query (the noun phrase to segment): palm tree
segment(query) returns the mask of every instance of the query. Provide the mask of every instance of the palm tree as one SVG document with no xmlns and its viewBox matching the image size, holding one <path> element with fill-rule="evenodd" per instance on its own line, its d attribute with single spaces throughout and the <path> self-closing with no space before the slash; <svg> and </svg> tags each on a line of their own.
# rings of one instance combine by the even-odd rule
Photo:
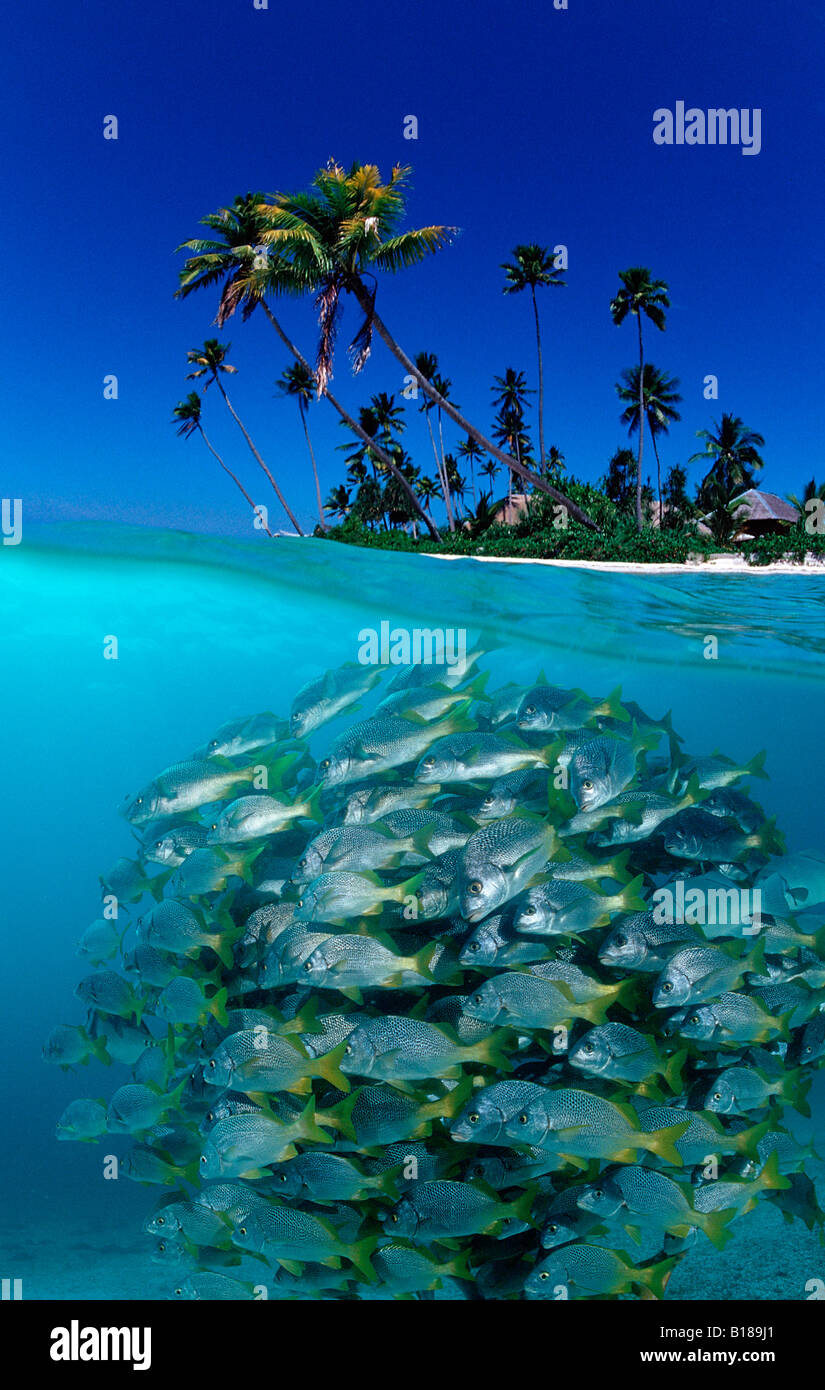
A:
<svg viewBox="0 0 825 1390">
<path fill-rule="evenodd" d="M 405 370 L 464 433 L 471 434 L 486 451 L 507 465 L 507 457 L 458 411 L 416 367 L 391 334 L 375 309 L 377 285 L 373 270 L 395 272 L 418 263 L 450 242 L 457 229 L 440 224 L 404 232 L 397 231 L 404 212 L 404 187 L 411 171 L 408 167 L 394 166 L 389 183 L 383 186 L 377 166 L 355 164 L 347 171 L 332 159 L 313 179 L 313 193 L 279 194 L 261 206 L 261 214 L 270 224 L 262 240 L 297 267 L 296 285 L 305 287 L 308 280 L 317 291 L 320 333 L 316 374 L 322 391 L 332 373 L 334 337 L 338 321 L 342 291 L 354 295 L 365 317 L 350 346 L 355 372 L 361 371 L 369 355 L 374 329 Z M 573 518 L 596 530 L 595 524 L 577 505 L 521 464 L 515 471 L 564 506 Z M 364 276 L 374 282 L 368 289 Z"/>
<path fill-rule="evenodd" d="M 527 395 L 533 394 L 526 386 L 524 374 L 508 366 L 503 377 L 499 376 L 494 377 L 494 385 L 491 389 L 494 396 L 493 404 L 498 410 L 493 433 L 496 441 L 521 463 L 523 456 L 528 455 L 532 446 L 524 428 L 524 411 Z M 512 499 L 512 481 L 513 469 L 508 468 L 508 497 Z"/>
<path fill-rule="evenodd" d="M 466 460 L 470 468 L 471 490 L 474 508 L 477 503 L 475 476 L 475 465 L 485 459 L 485 453 L 475 439 L 468 435 L 465 440 L 458 447 L 458 454 L 459 458 Z"/>
<path fill-rule="evenodd" d="M 677 389 L 679 381 L 656 368 L 651 362 L 645 362 L 640 390 L 639 367 L 626 369 L 622 374 L 622 382 L 616 385 L 617 395 L 627 406 L 620 418 L 632 435 L 639 428 L 640 412 L 639 401 L 643 398 L 645 415 L 649 427 L 657 463 L 657 490 L 659 509 L 659 523 L 661 527 L 662 508 L 661 468 L 657 440 L 659 435 L 667 434 L 669 425 L 680 420 L 681 416 L 676 407 L 683 400 Z"/>
<path fill-rule="evenodd" d="M 506 273 L 506 282 L 503 290 L 505 294 L 517 293 L 529 287 L 531 293 L 535 322 L 537 345 L 539 389 L 539 432 L 541 471 L 546 473 L 543 421 L 544 387 L 540 324 L 536 296 L 536 286 L 564 287 L 565 281 L 560 270 L 555 267 L 553 258 L 547 249 L 536 244 L 517 245 L 513 252 L 513 263 L 503 263 L 501 267 Z"/>
<path fill-rule="evenodd" d="M 296 399 L 308 449 L 314 478 L 319 516 L 319 520 L 322 530 L 327 531 L 327 525 L 324 515 L 318 470 L 308 427 L 307 415 L 310 402 L 315 396 L 315 383 L 311 373 L 298 361 L 286 368 L 276 383 L 279 395 Z"/>
<path fill-rule="evenodd" d="M 701 461 L 712 464 L 699 486 L 699 503 L 703 505 L 705 496 L 712 497 L 715 506 L 723 495 L 730 501 L 740 493 L 755 486 L 754 473 L 762 469 L 764 462 L 759 452 L 765 443 L 764 437 L 746 428 L 741 418 L 723 412 L 720 423 L 713 421 L 713 430 L 697 430 L 697 437 L 705 441 L 705 448 L 692 456 L 689 462 Z"/>
<path fill-rule="evenodd" d="M 351 492 L 342 483 L 332 488 L 324 505 L 324 509 L 333 515 L 344 519 L 349 515 L 351 508 Z"/>
<path fill-rule="evenodd" d="M 555 445 L 551 445 L 548 451 L 545 469 L 546 475 L 559 479 L 561 473 L 565 471 L 565 457 Z"/>
<path fill-rule="evenodd" d="M 825 501 L 825 482 L 817 484 L 815 478 L 811 477 L 804 486 L 801 500 L 794 492 L 786 494 L 788 500 L 802 512 L 804 512 L 805 504 L 810 501 L 815 500 Z"/>
<path fill-rule="evenodd" d="M 444 460 L 443 433 L 440 407 L 438 407 L 437 419 L 441 449 L 440 454 L 436 441 L 430 416 L 436 403 L 426 395 L 419 408 L 425 417 L 435 459 L 437 471 L 441 483 L 449 529 L 452 533 L 455 529 L 455 524 L 451 493 Z M 418 354 L 415 360 L 417 368 L 426 379 L 435 384 L 442 399 L 446 400 L 452 383 L 439 375 L 437 357 L 434 353 L 423 352 Z"/>
<path fill-rule="evenodd" d="M 213 233 L 212 239 L 196 238 L 183 243 L 177 249 L 191 252 L 180 273 L 180 283 L 175 297 L 183 299 L 195 291 L 223 284 L 215 321 L 220 328 L 241 305 L 244 322 L 259 306 L 292 356 L 311 374 L 309 364 L 288 336 L 267 302 L 266 295 L 305 294 L 314 282 L 303 275 L 300 266 L 264 243 L 263 237 L 270 224 L 261 212 L 262 193 L 249 193 L 235 198 L 232 205 L 202 219 L 202 224 Z M 368 444 L 359 426 L 327 388 L 319 391 L 356 435 Z M 421 514 L 435 540 L 440 540 L 440 535 L 433 521 Z M 394 467 L 378 447 L 377 452 L 387 467 Z"/>
<path fill-rule="evenodd" d="M 217 339 L 207 339 L 201 348 L 189 350 L 187 354 L 187 362 L 197 369 L 187 374 L 187 379 L 197 379 L 206 376 L 205 389 L 214 381 L 218 388 L 230 413 L 240 429 L 254 457 L 269 480 L 298 535 L 304 534 L 296 518 L 289 507 L 274 477 L 255 446 L 240 418 L 231 403 L 221 380 L 221 374 L 234 374 L 238 369 L 225 361 L 231 344 L 221 345 Z"/>
<path fill-rule="evenodd" d="M 639 351 L 639 413 L 641 418 L 644 409 L 642 397 L 644 362 L 642 319 L 643 313 L 662 332 L 665 328 L 665 309 L 670 307 L 667 283 L 652 278 L 649 269 L 642 267 L 633 267 L 619 273 L 621 287 L 609 306 L 614 324 L 621 325 L 629 314 L 636 316 L 638 325 Z M 644 430 L 640 428 L 636 483 L 636 522 L 638 531 L 642 530 L 642 467 Z"/>
<path fill-rule="evenodd" d="M 206 436 L 202 423 L 202 402 L 197 392 L 191 391 L 183 401 L 179 402 L 173 409 L 174 423 L 178 423 L 177 435 L 186 438 L 190 437 L 193 433 L 198 432 L 209 450 L 216 459 L 220 466 L 232 479 L 255 513 L 259 515 L 257 506 L 237 476 L 225 463 Z M 271 538 L 273 534 L 265 522 L 263 528 Z"/>
<path fill-rule="evenodd" d="M 481 466 L 480 470 L 481 474 L 489 478 L 491 486 L 490 496 L 492 496 L 492 486 L 499 470 L 499 466 L 494 459 L 488 458 L 485 463 Z"/>
</svg>

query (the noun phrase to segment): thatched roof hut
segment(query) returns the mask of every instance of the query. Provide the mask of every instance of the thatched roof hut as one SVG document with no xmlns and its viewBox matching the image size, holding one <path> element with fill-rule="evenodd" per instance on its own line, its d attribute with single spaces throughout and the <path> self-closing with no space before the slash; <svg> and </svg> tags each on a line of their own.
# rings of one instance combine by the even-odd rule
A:
<svg viewBox="0 0 825 1390">
<path fill-rule="evenodd" d="M 800 519 L 800 511 L 796 506 L 774 494 L 751 488 L 736 499 L 736 506 L 731 508 L 732 516 L 736 524 L 735 539 L 739 540 L 769 534 L 783 533 Z"/>
</svg>

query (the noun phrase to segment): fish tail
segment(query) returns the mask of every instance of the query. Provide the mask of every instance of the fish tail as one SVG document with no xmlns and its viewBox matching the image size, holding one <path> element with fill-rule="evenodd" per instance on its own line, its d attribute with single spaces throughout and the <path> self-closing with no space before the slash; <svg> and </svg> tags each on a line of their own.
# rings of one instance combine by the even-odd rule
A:
<svg viewBox="0 0 825 1390">
<path fill-rule="evenodd" d="M 470 1252 L 466 1249 L 456 1254 L 449 1264 L 444 1267 L 444 1271 L 454 1278 L 468 1280 L 472 1279 L 472 1273 L 469 1262 L 470 1258 Z"/>
<path fill-rule="evenodd" d="M 678 1094 L 683 1090 L 684 1084 L 682 1077 L 682 1069 L 689 1055 L 689 1049 L 684 1049 L 671 1055 L 668 1059 L 662 1073 L 663 1078 L 673 1093 Z"/>
<path fill-rule="evenodd" d="M 607 995 L 581 1003 L 575 1004 L 575 1016 L 582 1018 L 596 1026 L 600 1025 L 606 1022 L 608 1010 L 623 986 L 618 984 Z"/>
<path fill-rule="evenodd" d="M 453 734 L 475 732 L 478 726 L 476 721 L 470 716 L 469 711 L 472 703 L 472 699 L 466 699 L 455 705 L 451 711 L 449 717 L 438 727 L 443 729 L 445 733 Z"/>
<path fill-rule="evenodd" d="M 743 971 L 751 972 L 757 975 L 763 975 L 766 969 L 765 958 L 765 943 L 764 936 L 760 936 L 756 941 L 751 949 L 742 960 Z"/>
<path fill-rule="evenodd" d="M 254 882 L 253 871 L 253 867 L 258 858 L 266 847 L 266 845 L 262 845 L 243 857 L 234 867 L 237 868 L 239 877 L 248 885 L 252 886 Z"/>
<path fill-rule="evenodd" d="M 629 977 L 613 986 L 609 996 L 609 1002 L 621 1005 L 625 1009 L 632 1012 L 638 1005 L 642 986 L 638 978 Z"/>
<path fill-rule="evenodd" d="M 333 1106 L 325 1109 L 317 1115 L 313 1113 L 313 1119 L 316 1125 L 324 1125 L 339 1131 L 345 1137 L 353 1142 L 357 1142 L 357 1135 L 351 1118 L 353 1110 L 364 1088 L 359 1087 Z M 329 1134 L 323 1134 L 323 1142 L 329 1142 Z M 314 1108 L 314 1098 L 311 1103 Z"/>
<path fill-rule="evenodd" d="M 315 1114 L 315 1096 L 311 1095 L 300 1116 L 301 1134 L 302 1139 L 313 1142 L 322 1143 L 329 1143 L 329 1135 L 322 1130 Z"/>
<path fill-rule="evenodd" d="M 109 1066 L 112 1064 L 112 1059 L 107 1050 L 105 1044 L 105 1038 L 89 1038 L 90 1050 L 90 1055 L 94 1056 L 96 1060 L 104 1065 Z"/>
<path fill-rule="evenodd" d="M 233 944 L 224 937 L 214 933 L 207 938 L 207 943 L 227 969 L 230 970 L 234 967 L 234 959 Z"/>
<path fill-rule="evenodd" d="M 756 1180 L 762 1189 L 771 1190 L 784 1190 L 790 1188 L 792 1184 L 788 1178 L 781 1175 L 779 1168 L 779 1161 L 778 1152 L 774 1149 L 769 1156 Z"/>
<path fill-rule="evenodd" d="M 538 1224 L 533 1216 L 533 1207 L 537 1192 L 537 1184 L 532 1183 L 525 1190 L 520 1197 L 511 1204 L 511 1211 L 516 1219 L 525 1223 L 532 1227 Z"/>
<path fill-rule="evenodd" d="M 701 1213 L 701 1218 L 698 1223 L 701 1229 L 718 1250 L 723 1250 L 733 1233 L 727 1228 L 737 1214 L 737 1208 L 729 1208 L 723 1210 Z"/>
<path fill-rule="evenodd" d="M 802 1115 L 807 1118 L 811 1118 L 811 1110 L 806 1097 L 812 1081 L 812 1075 L 806 1075 L 802 1067 L 798 1067 L 793 1071 L 785 1075 L 782 1080 L 781 1095 Z"/>
<path fill-rule="evenodd" d="M 429 981 L 433 981 L 432 964 L 435 957 L 441 950 L 440 942 L 429 942 L 417 952 L 411 959 L 415 971 Z"/>
<path fill-rule="evenodd" d="M 628 912 L 638 912 L 646 910 L 646 905 L 640 895 L 640 891 L 644 885 L 644 874 L 639 874 L 623 887 L 621 894 L 615 895 L 613 900 L 617 910 Z"/>
<path fill-rule="evenodd" d="M 635 1271 L 637 1278 L 649 1291 L 653 1298 L 659 1300 L 664 1298 L 666 1287 L 672 1270 L 681 1258 L 677 1255 L 663 1260 L 653 1265 Z"/>
<path fill-rule="evenodd" d="M 689 1128 L 693 1120 L 689 1120 L 649 1133 L 636 1133 L 633 1143 L 637 1146 L 655 1154 L 674 1166 L 683 1167 L 684 1161 L 675 1144 Z"/>
<path fill-rule="evenodd" d="M 208 1003 L 208 1010 L 222 1027 L 226 1027 L 228 1023 L 226 1007 L 228 996 L 228 991 L 226 987 L 221 987 Z"/>
<path fill-rule="evenodd" d="M 769 780 L 769 775 L 765 772 L 766 751 L 763 750 L 752 758 L 749 762 L 745 764 L 744 772 L 752 776 L 767 780 Z"/>
<path fill-rule="evenodd" d="M 462 697 L 469 698 L 475 700 L 484 700 L 489 701 L 492 697 L 486 694 L 486 688 L 490 675 L 490 671 L 486 671 L 479 674 L 466 686 L 462 688 L 461 693 Z"/>
<path fill-rule="evenodd" d="M 627 849 L 603 865 L 594 865 L 595 872 L 594 877 L 603 877 L 625 885 L 629 884 L 633 877 L 627 866 L 632 852 Z"/>
<path fill-rule="evenodd" d="M 609 717 L 621 722 L 629 722 L 630 717 L 628 712 L 622 704 L 622 692 L 620 684 L 609 694 L 596 713 L 600 715 Z"/>
<path fill-rule="evenodd" d="M 758 1159 L 758 1146 L 762 1139 L 775 1126 L 775 1118 L 770 1118 L 729 1137 L 736 1151 L 743 1155 Z"/>
<path fill-rule="evenodd" d="M 306 819 L 309 819 L 320 824 L 323 823 L 324 817 L 320 804 L 324 789 L 323 785 L 319 784 L 311 788 L 304 801 L 303 808 L 303 813 Z"/>
<path fill-rule="evenodd" d="M 377 1282 L 377 1276 L 369 1259 L 377 1247 L 379 1237 L 375 1235 L 370 1235 L 352 1244 L 343 1247 L 343 1252 L 363 1277 L 366 1282 L 371 1283 Z"/>
<path fill-rule="evenodd" d="M 340 1062 L 346 1054 L 348 1044 L 345 1038 L 338 1046 L 318 1059 L 318 1074 L 336 1088 L 348 1094 L 351 1089 L 351 1084 L 349 1080 L 340 1069 Z"/>
<path fill-rule="evenodd" d="M 168 869 L 146 880 L 146 891 L 158 902 L 162 901 L 164 887 L 172 875 L 173 869 Z M 123 939 L 121 935 L 121 944 Z"/>
<path fill-rule="evenodd" d="M 472 1047 L 468 1052 L 475 1060 L 480 1061 L 504 1071 L 509 1072 L 513 1070 L 513 1065 L 509 1059 L 509 1054 L 505 1047 L 511 1037 L 509 1030 L 505 1029 L 499 1029 Z"/>
</svg>

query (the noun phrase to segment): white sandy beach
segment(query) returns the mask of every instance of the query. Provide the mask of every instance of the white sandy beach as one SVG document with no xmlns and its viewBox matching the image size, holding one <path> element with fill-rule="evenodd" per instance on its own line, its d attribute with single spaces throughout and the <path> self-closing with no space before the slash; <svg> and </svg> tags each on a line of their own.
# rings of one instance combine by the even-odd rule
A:
<svg viewBox="0 0 825 1390">
<path fill-rule="evenodd" d="M 490 563 L 540 565 L 619 573 L 723 573 L 760 575 L 775 574 L 789 574 L 825 577 L 825 564 L 818 558 L 808 557 L 803 565 L 792 563 L 778 563 L 761 566 L 749 565 L 742 556 L 723 554 L 712 556 L 707 560 L 681 563 L 640 563 L 512 557 L 477 555 L 465 556 L 435 553 L 430 557 L 449 561 L 467 559 Z"/>
</svg>

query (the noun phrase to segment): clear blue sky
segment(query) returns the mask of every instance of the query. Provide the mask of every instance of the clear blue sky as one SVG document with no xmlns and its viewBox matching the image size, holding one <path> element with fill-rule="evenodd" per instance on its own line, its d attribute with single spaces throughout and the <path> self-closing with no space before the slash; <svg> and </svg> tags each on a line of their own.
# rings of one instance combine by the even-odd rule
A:
<svg viewBox="0 0 825 1390">
<path fill-rule="evenodd" d="M 529 298 L 502 296 L 500 264 L 519 240 L 569 246 L 568 287 L 541 294 L 546 362 L 546 433 L 578 475 L 595 480 L 624 436 L 613 384 L 637 353 L 633 325 L 614 328 L 607 308 L 621 267 L 642 263 L 671 285 L 667 333 L 648 332 L 650 359 L 681 380 L 683 420 L 663 446 L 663 463 L 682 462 L 696 449 L 695 431 L 729 410 L 766 436 L 764 487 L 782 493 L 823 471 L 823 66 L 825 22 L 820 0 L 781 5 L 762 0 L 574 0 L 560 13 L 548 1 L 372 0 L 254 8 L 251 0 L 86 0 L 78 7 L 47 1 L 7 10 L 0 70 L 4 122 L 5 318 L 0 495 L 25 498 L 27 518 L 93 517 L 248 535 L 245 506 L 197 440 L 180 441 L 169 424 L 172 406 L 185 392 L 185 350 L 211 335 L 215 296 L 175 302 L 178 242 L 196 234 L 198 218 L 249 189 L 282 190 L 304 185 L 327 159 L 414 165 L 408 224 L 457 223 L 463 236 L 430 263 L 380 284 L 379 309 L 408 351 L 434 350 L 464 411 L 487 428 L 492 376 L 512 364 L 536 379 Z M 305 523 L 311 523 L 314 499 L 296 410 L 272 394 L 287 357 L 266 322 L 236 320 L 224 331 L 239 370 L 231 385 L 233 400 Z M 683 100 L 692 106 L 762 109 L 762 151 L 752 158 L 731 147 L 658 147 L 652 142 L 653 111 Z M 334 387 L 352 408 L 401 385 L 400 371 L 379 342 L 361 379 L 352 381 L 344 348 L 358 317 L 350 307 L 341 337 Z M 210 390 L 203 418 L 216 443 L 261 501 L 270 500 L 240 437 Z M 330 407 L 320 403 L 310 414 L 325 490 L 342 479 L 341 430 Z M 283 318 L 310 356 L 315 339 L 312 306 L 290 304 Z M 430 458 L 423 419 L 413 416 L 404 441 L 425 468 Z M 708 372 L 719 377 L 719 401 L 704 401 L 702 382 Z M 119 376 L 119 400 L 102 399 L 106 373 Z M 101 137 L 108 113 L 120 119 L 117 143 Z M 419 119 L 419 140 L 402 139 L 403 117 Z"/>
</svg>

